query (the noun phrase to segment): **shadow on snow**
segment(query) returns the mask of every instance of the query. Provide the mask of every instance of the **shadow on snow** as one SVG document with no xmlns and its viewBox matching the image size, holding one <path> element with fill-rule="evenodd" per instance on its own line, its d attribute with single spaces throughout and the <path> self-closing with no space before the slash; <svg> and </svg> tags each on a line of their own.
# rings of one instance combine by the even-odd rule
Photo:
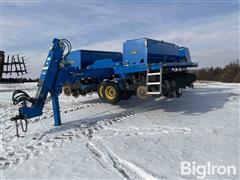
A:
<svg viewBox="0 0 240 180">
<path fill-rule="evenodd" d="M 109 111 L 102 112 L 99 114 L 95 114 L 86 118 L 82 119 L 82 118 L 69 122 L 64 123 L 61 127 L 49 130 L 49 133 L 53 133 L 55 132 L 73 128 L 74 127 L 80 127 L 85 125 L 93 124 L 97 122 L 112 119 L 120 115 L 137 109 L 143 107 L 142 112 L 158 110 L 160 109 L 166 112 L 171 112 L 190 115 L 195 116 L 212 111 L 217 109 L 221 109 L 231 96 L 235 96 L 238 94 L 228 93 L 225 91 L 230 90 L 230 88 L 198 88 L 192 89 L 185 90 L 180 98 L 153 98 L 153 97 L 143 100 L 133 96 L 130 100 L 122 101 L 116 105 L 113 105 L 118 108 L 122 108 L 124 110 L 119 113 L 114 113 L 102 115 Z M 99 102 L 99 100 L 92 100 L 86 101 L 83 103 Z M 137 112 L 141 114 L 141 111 Z"/>
</svg>

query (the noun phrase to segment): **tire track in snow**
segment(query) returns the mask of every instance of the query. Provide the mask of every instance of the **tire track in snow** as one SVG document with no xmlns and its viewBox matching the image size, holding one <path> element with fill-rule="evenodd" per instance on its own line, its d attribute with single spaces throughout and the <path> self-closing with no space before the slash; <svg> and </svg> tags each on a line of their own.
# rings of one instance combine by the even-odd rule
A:
<svg viewBox="0 0 240 180">
<path fill-rule="evenodd" d="M 97 148 L 96 147 L 95 145 L 90 142 L 88 143 L 87 143 L 86 147 L 87 145 L 87 147 L 93 154 L 98 163 L 105 169 L 109 171 L 113 171 L 114 170 L 109 164 L 107 161 L 106 157 L 105 157 L 104 153 Z"/>
<path fill-rule="evenodd" d="M 13 126 L 14 128 L 14 124 L 12 122 L 5 120 L 1 126 L 1 130 L 4 130 L 5 128 L 5 131 L 1 131 L 0 135 L 1 143 L 1 148 L 4 148 L 8 150 L 9 152 L 7 156 L 8 156 L 10 160 L 11 162 L 12 160 L 13 164 L 17 164 L 13 162 L 17 162 L 19 161 L 18 157 L 14 159 L 13 157 L 20 151 L 20 156 L 26 156 L 23 154 L 27 154 L 28 157 L 29 153 L 29 150 L 25 151 L 26 150 L 19 149 L 19 147 L 13 143 L 12 147 L 11 145 L 8 144 L 17 137 L 13 136 L 7 137 L 4 137 Z M 78 110 L 86 110 L 86 109 L 94 107 L 104 103 L 99 102 L 95 103 L 90 103 L 79 106 L 78 107 L 65 109 L 62 111 L 64 114 Z M 44 120 L 48 118 L 53 117 L 53 115 L 52 113 L 44 112 L 48 114 L 40 117 L 34 118 L 32 118 L 34 119 L 29 121 L 30 124 L 39 122 L 40 120 Z M 7 157 L 0 157 L 0 169 L 4 169 L 9 167 L 12 164 L 6 161 Z M 38 141 L 42 139 L 46 136 L 46 133 L 42 133 L 36 138 L 34 138 L 32 139 Z M 11 112 L 16 109 L 10 109 L 9 112 Z M 34 152 L 35 154 L 39 154 L 37 150 L 36 153 Z M 27 158 L 19 158 L 22 159 L 29 159 Z M 14 151 L 17 151 L 17 153 L 14 153 Z M 31 142 L 34 143 L 36 142 Z"/>
<path fill-rule="evenodd" d="M 64 108 L 61 110 L 60 111 L 61 113 L 66 114 L 70 112 L 73 112 L 77 110 L 85 110 L 87 108 L 91 108 L 104 103 L 89 103 L 79 106 L 78 106 L 74 108 Z M 42 113 L 47 115 L 38 116 L 40 117 L 33 118 L 29 120 L 29 124 L 34 123 L 36 123 L 42 120 L 43 120 L 54 117 L 53 116 L 53 114 L 52 110 L 48 110 Z M 9 122 L 11 121 L 8 119 L 4 120 L 6 121 L 0 122 L 2 123 L 0 124 L 5 126 L 1 129 L 9 129 L 14 126 L 13 122 Z M 13 116 L 12 114 L 15 114 L 12 112 L 15 112 L 19 109 L 15 108 L 11 108 L 13 109 L 8 110 L 1 116 L 0 117 L 9 117 L 9 113 L 10 114 Z"/>
<path fill-rule="evenodd" d="M 152 175 L 148 172 L 142 168 L 133 163 L 126 160 L 120 158 L 114 153 L 105 146 L 101 144 L 98 148 L 95 144 L 91 143 L 93 142 L 88 142 L 87 145 L 88 149 L 92 152 L 94 156 L 97 156 L 98 161 L 101 165 L 103 162 L 108 165 L 108 169 L 114 169 L 117 173 L 118 171 L 119 175 L 126 179 L 132 180 L 133 179 L 152 180 L 157 180 L 157 178 Z M 101 156 L 98 155 L 101 154 Z M 100 149 L 101 146 L 101 151 Z"/>
<path fill-rule="evenodd" d="M 103 129 L 108 126 L 120 121 L 128 117 L 132 116 L 136 114 L 134 111 L 125 111 L 115 115 L 113 118 L 107 118 L 103 120 L 100 122 L 94 122 L 96 123 L 91 122 L 88 124 L 86 124 L 82 127 L 78 127 L 66 133 L 63 133 L 52 138 L 48 138 L 44 140 L 43 141 L 43 136 L 45 136 L 46 135 L 42 135 L 36 139 L 40 140 L 41 141 L 36 141 L 30 145 L 22 147 L 18 147 L 16 150 L 14 147 L 9 147 L 7 148 L 12 148 L 12 152 L 11 150 L 6 157 L 0 157 L 0 169 L 5 169 L 9 168 L 13 165 L 18 164 L 20 164 L 26 160 L 33 157 L 33 156 L 42 154 L 45 151 L 51 150 L 55 148 L 60 147 L 65 143 L 70 142 L 74 139 L 79 138 L 92 138 L 94 132 Z"/>
<path fill-rule="evenodd" d="M 89 108 L 95 107 L 95 106 L 103 104 L 104 103 L 89 103 L 73 108 L 65 108 L 60 111 L 62 112 L 60 113 L 65 114 L 76 111 L 77 110 L 85 110 Z M 51 109 L 51 111 L 46 111 L 42 113 L 47 115 L 38 116 L 40 117 L 33 118 L 28 121 L 28 124 L 32 124 L 46 119 L 51 118 L 53 117 L 53 113 Z M 15 126 L 13 122 L 8 119 L 1 124 L 2 127 L 0 128 L 3 130 L 10 130 L 13 126 L 15 129 Z M 10 112 L 17 111 L 17 109 L 12 109 L 8 111 Z M 4 135 L 8 133 L 3 131 L 2 131 L 2 132 L 0 133 Z M 14 135 L 14 137 L 10 137 L 11 139 L 15 137 Z M 9 116 L 8 114 L 7 116 Z M 3 140 L 4 142 L 4 139 Z"/>
<path fill-rule="evenodd" d="M 108 129 L 116 132 L 108 138 L 111 138 L 114 136 L 126 136 L 126 134 L 131 135 L 136 135 L 136 136 L 140 135 L 154 136 L 160 134 L 178 133 L 190 133 L 193 131 L 189 128 L 185 127 L 175 127 L 161 126 L 157 126 L 149 128 L 145 127 L 147 128 L 133 127 L 129 126 L 123 129 L 111 128 Z M 107 138 L 109 137 L 104 137 L 104 139 L 109 139 Z"/>
<path fill-rule="evenodd" d="M 141 105 L 143 106 L 138 106 L 131 108 L 128 110 L 123 111 L 101 120 L 101 121 L 90 122 L 85 124 L 78 125 L 74 128 L 69 131 L 53 137 L 47 137 L 47 131 L 34 138 L 35 141 L 31 142 L 31 144 L 22 147 L 16 146 L 10 147 L 6 147 L 11 149 L 6 156 L 0 157 L 0 169 L 5 169 L 9 168 L 13 165 L 17 165 L 22 163 L 30 158 L 40 155 L 46 151 L 52 150 L 52 149 L 61 147 L 66 143 L 70 142 L 74 139 L 81 138 L 85 138 L 92 139 L 95 131 L 99 131 L 106 128 L 111 125 L 124 120 L 140 112 L 143 112 L 151 109 L 152 107 L 151 105 L 155 103 L 154 101 L 149 101 L 151 102 L 146 102 Z M 91 105 L 87 107 L 92 107 L 97 105 Z M 70 113 L 74 110 L 70 109 Z M 104 104 L 102 103 L 96 103 L 99 104 Z"/>
<path fill-rule="evenodd" d="M 65 114 L 79 110 L 82 111 L 80 110 L 85 110 L 89 108 L 95 107 L 95 106 L 103 104 L 104 103 L 89 103 L 73 108 L 68 108 L 60 110 L 60 113 Z M 52 109 L 51 111 L 46 114 L 48 115 L 38 117 L 36 118 L 32 118 L 34 119 L 29 122 L 31 123 L 36 123 L 40 121 L 40 120 L 44 120 L 50 118 L 54 117 L 53 116 L 53 114 Z"/>
</svg>

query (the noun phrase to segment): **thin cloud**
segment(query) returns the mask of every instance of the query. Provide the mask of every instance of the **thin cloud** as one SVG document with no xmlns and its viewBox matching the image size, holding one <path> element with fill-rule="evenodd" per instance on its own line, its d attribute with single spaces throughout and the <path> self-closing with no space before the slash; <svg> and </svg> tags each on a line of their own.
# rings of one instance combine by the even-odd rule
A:
<svg viewBox="0 0 240 180">
<path fill-rule="evenodd" d="M 238 9 L 235 4 L 227 3 L 214 4 L 200 3 L 139 3 L 135 2 L 129 3 L 125 2 L 121 3 L 115 3 L 109 0 L 109 3 L 86 2 L 82 3 L 56 3 L 52 2 L 36 3 L 4 3 L 3 16 L 3 42 L 4 50 L 9 54 L 14 54 L 20 52 L 29 57 L 29 65 L 33 76 L 38 76 L 48 51 L 49 45 L 54 37 L 70 39 L 74 49 L 87 49 L 108 50 L 121 51 L 123 42 L 129 39 L 148 37 L 172 42 L 181 45 L 189 47 L 193 58 L 198 60 L 201 66 L 209 66 L 224 65 L 238 57 L 239 24 L 238 19 Z"/>
</svg>

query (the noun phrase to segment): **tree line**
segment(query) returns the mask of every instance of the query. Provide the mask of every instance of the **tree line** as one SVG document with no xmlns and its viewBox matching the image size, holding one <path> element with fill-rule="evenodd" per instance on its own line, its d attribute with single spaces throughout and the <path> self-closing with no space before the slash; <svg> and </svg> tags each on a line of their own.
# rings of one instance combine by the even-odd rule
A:
<svg viewBox="0 0 240 180">
<path fill-rule="evenodd" d="M 216 81 L 232 83 L 240 83 L 240 67 L 239 60 L 237 60 L 230 63 L 224 67 L 223 68 L 219 67 L 201 68 L 203 69 L 192 70 L 192 72 L 196 74 L 197 78 L 197 80 L 203 80 Z"/>
<path fill-rule="evenodd" d="M 197 80 L 201 80 L 216 81 L 232 83 L 240 83 L 240 65 L 239 60 L 238 60 L 231 62 L 227 65 L 224 67 L 217 67 L 203 68 L 195 70 L 191 70 L 192 73 L 196 74 L 197 78 Z M 0 78 L 0 83 L 16 83 L 33 82 L 37 82 L 38 80 L 39 79 L 25 78 L 9 78 L 3 79 L 5 78 Z"/>
</svg>

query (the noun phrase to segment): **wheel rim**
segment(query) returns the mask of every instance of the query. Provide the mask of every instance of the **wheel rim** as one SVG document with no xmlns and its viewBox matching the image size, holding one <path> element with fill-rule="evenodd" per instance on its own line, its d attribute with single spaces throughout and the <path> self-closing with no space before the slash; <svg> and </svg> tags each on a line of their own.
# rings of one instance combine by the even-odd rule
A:
<svg viewBox="0 0 240 180">
<path fill-rule="evenodd" d="M 99 94 L 103 99 L 103 86 L 102 84 L 99 88 Z"/>
<path fill-rule="evenodd" d="M 63 91 L 66 96 L 70 96 L 72 94 L 71 89 L 69 86 L 65 86 L 63 89 Z"/>
<path fill-rule="evenodd" d="M 115 88 L 112 86 L 107 86 L 105 89 L 105 95 L 107 99 L 114 100 L 112 99 L 116 98 L 116 93 L 117 95 Z"/>
<path fill-rule="evenodd" d="M 147 91 L 146 87 L 142 86 L 139 86 L 137 89 L 137 96 L 141 98 L 142 99 L 146 99 L 147 98 L 147 94 L 146 91 Z"/>
</svg>

